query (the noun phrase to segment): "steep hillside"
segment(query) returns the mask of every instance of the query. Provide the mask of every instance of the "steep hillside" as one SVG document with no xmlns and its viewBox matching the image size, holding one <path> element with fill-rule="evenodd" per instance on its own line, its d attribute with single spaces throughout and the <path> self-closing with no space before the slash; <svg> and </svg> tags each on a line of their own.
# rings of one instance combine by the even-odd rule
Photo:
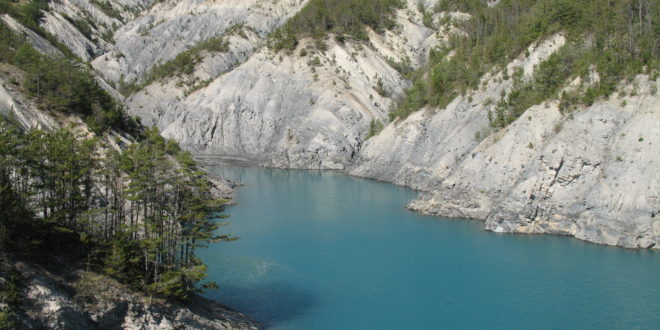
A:
<svg viewBox="0 0 660 330">
<path fill-rule="evenodd" d="M 210 162 L 223 158 L 282 168 L 345 170 L 349 174 L 392 182 L 420 190 L 423 194 L 408 207 L 430 214 L 484 220 L 486 229 L 498 232 L 563 234 L 598 243 L 628 247 L 660 248 L 658 153 L 660 116 L 658 98 L 658 4 L 645 0 L 571 2 L 566 0 L 504 1 L 415 0 L 366 2 L 357 0 L 187 1 L 95 2 L 66 0 L 50 3 L 37 22 L 48 34 L 27 32 L 30 43 L 43 53 L 71 53 L 88 62 L 100 74 L 100 86 L 125 102 L 129 114 L 141 117 L 143 124 L 156 126 L 168 137 Z M 5 15 L 2 20 L 15 31 L 35 30 L 26 15 L 18 22 Z M 24 121 L 36 120 L 26 113 Z"/>
<path fill-rule="evenodd" d="M 656 5 L 646 0 L 611 3 L 595 0 L 577 4 L 562 0 L 517 1 L 385 1 L 377 3 L 316 1 L 235 2 L 164 2 L 154 5 L 116 31 L 114 50 L 94 60 L 92 65 L 126 94 L 129 111 L 205 159 L 235 159 L 266 166 L 309 169 L 343 169 L 349 173 L 409 186 L 425 193 L 409 207 L 430 214 L 486 220 L 486 229 L 501 232 L 550 233 L 575 236 L 592 242 L 629 247 L 659 247 L 660 227 L 655 216 L 660 210 L 657 192 L 657 79 L 658 61 Z"/>
<path fill-rule="evenodd" d="M 411 209 L 442 216 L 486 220 L 486 229 L 498 232 L 523 233 L 545 233 L 567 235 L 597 243 L 630 247 L 659 247 L 660 221 L 656 216 L 660 209 L 658 168 L 660 164 L 658 149 L 660 142 L 660 98 L 655 92 L 659 86 L 658 80 L 650 81 L 647 76 L 639 76 L 632 85 L 604 100 L 570 113 L 561 113 L 559 100 L 550 100 L 529 109 L 508 127 L 494 132 L 490 126 L 487 112 L 495 107 L 494 99 L 511 90 L 513 77 L 504 81 L 501 72 L 482 79 L 482 88 L 455 99 L 444 109 L 429 109 L 415 113 L 386 127 L 381 134 L 368 140 L 350 174 L 394 182 L 428 192 L 409 205 Z M 529 75 L 534 65 L 560 46 L 566 39 L 559 35 L 529 49 L 530 56 L 520 58 L 509 66 L 510 70 L 522 66 Z"/>
<path fill-rule="evenodd" d="M 235 240 L 230 235 L 220 234 L 217 219 L 224 208 L 228 187 L 207 177 L 206 172 L 174 141 L 164 139 L 156 129 L 147 129 L 125 114 L 123 103 L 112 96 L 113 89 L 102 80 L 66 46 L 30 19 L 35 2 L 8 4 L 0 24 L 0 328 L 150 328 L 175 328 L 183 326 L 253 329 L 259 326 L 246 316 L 219 304 L 202 299 L 195 294 L 217 286 L 212 282 L 200 283 L 206 276 L 206 266 L 196 257 L 195 250 L 211 242 Z M 48 15 L 39 10 L 38 21 Z"/>
<path fill-rule="evenodd" d="M 251 34 L 232 36 L 228 52 L 222 53 L 203 52 L 198 66 L 190 73 L 167 77 L 151 84 L 127 99 L 130 112 L 143 118 L 145 123 L 158 125 L 166 136 L 178 140 L 183 146 L 205 155 L 217 155 L 247 159 L 262 165 L 290 168 L 346 169 L 366 138 L 371 124 L 385 122 L 395 99 L 402 96 L 408 82 L 392 65 L 399 62 L 401 67 L 418 65 L 430 48 L 438 44 L 436 32 L 424 26 L 416 1 L 409 1 L 404 7 L 395 10 L 393 19 L 400 25 L 379 34 L 367 28 L 371 42 L 347 38 L 336 38 L 329 35 L 320 41 L 302 37 L 293 49 L 276 51 L 269 47 L 260 47 L 254 55 L 234 59 L 241 45 L 250 46 Z M 205 81 L 202 85 L 197 86 L 197 81 Z"/>
<path fill-rule="evenodd" d="M 462 27 L 471 34 L 453 40 L 451 48 L 439 51 L 440 57 L 431 58 L 426 76 L 419 76 L 403 101 L 392 113 L 393 122 L 378 136 L 369 141 L 362 150 L 351 174 L 390 181 L 427 192 L 408 208 L 435 215 L 485 220 L 487 230 L 512 233 L 544 233 L 568 235 L 596 243 L 635 248 L 660 248 L 660 222 L 656 216 L 660 210 L 658 166 L 660 135 L 660 98 L 658 94 L 658 59 L 657 30 L 653 30 L 653 19 L 660 9 L 645 1 L 610 3 L 595 0 L 581 4 L 558 0 L 536 2 L 528 7 L 518 7 L 516 1 L 503 2 L 489 8 L 480 2 L 446 1 L 442 8 L 456 8 L 472 12 L 476 17 Z M 532 40 L 530 47 L 520 48 Z"/>
<path fill-rule="evenodd" d="M 198 1 L 194 0 L 176 1 L 160 1 L 136 18 L 120 28 L 114 33 L 112 51 L 95 59 L 92 64 L 108 80 L 117 83 L 141 82 L 148 71 L 154 66 L 171 60 L 181 53 L 202 42 L 216 38 L 226 37 L 230 45 L 229 54 L 221 59 L 213 61 L 210 74 L 215 77 L 224 71 L 216 66 L 232 66 L 232 63 L 240 62 L 251 54 L 265 36 L 301 8 L 305 1 L 301 0 L 255 1 Z M 247 42 L 224 34 L 235 27 L 246 35 Z"/>
</svg>

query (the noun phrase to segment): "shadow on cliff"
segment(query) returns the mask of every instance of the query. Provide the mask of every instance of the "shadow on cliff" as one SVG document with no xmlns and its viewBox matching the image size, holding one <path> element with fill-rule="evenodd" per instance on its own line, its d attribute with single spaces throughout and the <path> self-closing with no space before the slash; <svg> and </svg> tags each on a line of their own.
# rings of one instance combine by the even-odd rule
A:
<svg viewBox="0 0 660 330">
<path fill-rule="evenodd" d="M 210 292 L 205 296 L 227 304 L 232 308 L 246 314 L 268 328 L 294 319 L 307 313 L 311 308 L 315 306 L 318 300 L 313 295 L 306 291 L 288 284 L 279 282 L 275 282 L 246 287 L 221 287 L 219 291 Z"/>
</svg>

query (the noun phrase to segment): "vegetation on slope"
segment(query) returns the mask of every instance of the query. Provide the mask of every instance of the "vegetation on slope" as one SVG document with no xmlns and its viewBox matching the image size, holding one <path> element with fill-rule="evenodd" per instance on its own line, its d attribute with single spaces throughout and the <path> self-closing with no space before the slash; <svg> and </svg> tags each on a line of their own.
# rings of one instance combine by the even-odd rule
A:
<svg viewBox="0 0 660 330">
<path fill-rule="evenodd" d="M 14 34 L 7 26 L 0 22 L 0 62 L 8 63 L 14 65 L 25 72 L 24 79 L 21 83 L 22 87 L 27 94 L 33 96 L 38 102 L 40 107 L 46 110 L 78 115 L 82 117 L 93 131 L 100 134 L 111 129 L 123 131 L 133 134 L 139 134 L 139 128 L 137 123 L 126 115 L 121 105 L 110 96 L 98 83 L 92 72 L 83 65 L 72 59 L 61 57 L 50 57 L 40 53 L 26 43 L 24 39 Z"/>
<path fill-rule="evenodd" d="M 4 308 L 0 309 L 0 329 L 14 329 L 18 328 L 20 324 L 17 317 L 18 312 L 18 308 L 21 302 L 22 298 L 20 289 L 22 277 L 20 273 L 16 271 L 6 270 L 6 264 L 4 265 L 0 264 L 0 276 L 6 280 L 4 281 L 0 281 L 0 304 L 4 304 Z M 0 263 L 4 263 L 5 261 L 0 255 Z"/>
<path fill-rule="evenodd" d="M 108 16 L 112 18 L 114 18 L 120 21 L 123 21 L 123 19 L 120 12 L 115 9 L 110 3 L 110 2 L 102 0 L 101 1 L 95 0 L 90 0 L 91 5 L 92 4 L 101 10 Z"/>
<path fill-rule="evenodd" d="M 347 37 L 364 40 L 368 37 L 365 28 L 367 26 L 377 31 L 394 28 L 395 23 L 392 18 L 393 12 L 396 8 L 401 8 L 404 3 L 400 0 L 310 0 L 306 6 L 283 26 L 272 33 L 269 42 L 270 46 L 276 50 L 285 49 L 289 51 L 295 50 L 299 39 L 306 36 L 317 38 L 319 47 L 323 45 L 322 41 L 328 33 L 335 33 L 339 41 Z"/>
<path fill-rule="evenodd" d="M 245 38 L 247 37 L 242 29 L 250 29 L 242 24 L 236 24 L 226 30 L 223 34 L 203 41 L 191 48 L 179 54 L 173 59 L 164 63 L 160 63 L 154 66 L 144 77 L 142 82 L 134 81 L 128 84 L 122 80 L 119 87 L 121 93 L 126 96 L 133 94 L 156 81 L 169 77 L 176 76 L 189 75 L 193 73 L 197 65 L 203 61 L 202 52 L 219 53 L 228 52 L 230 44 L 226 37 L 237 34 Z M 206 81 L 199 85 L 192 86 L 190 90 L 202 88 L 211 81 Z"/>
<path fill-rule="evenodd" d="M 49 9 L 48 4 L 51 0 L 32 0 L 15 2 L 7 0 L 0 0 L 0 14 L 7 14 L 15 19 L 25 27 L 37 33 L 46 39 L 68 57 L 73 59 L 75 56 L 70 50 L 70 49 L 58 41 L 54 36 L 49 33 L 39 25 L 45 11 Z"/>
<path fill-rule="evenodd" d="M 47 132 L 38 129 L 22 132 L 5 120 L 0 125 L 0 206 L 0 248 L 33 259 L 53 257 L 63 250 L 74 251 L 86 260 L 87 266 L 106 273 L 136 288 L 154 294 L 184 299 L 198 288 L 197 283 L 206 276 L 206 268 L 195 255 L 196 249 L 216 240 L 230 240 L 230 236 L 215 236 L 219 225 L 213 219 L 214 214 L 223 210 L 224 201 L 213 199 L 211 186 L 188 152 L 183 151 L 172 141 L 164 140 L 155 129 L 147 131 L 143 141 L 131 145 L 123 152 L 99 148 L 101 143 L 97 138 L 88 139 L 76 136 L 66 128 Z"/>
<path fill-rule="evenodd" d="M 4 0 L 0 2 L 0 13 L 4 14 L 8 14 L 14 18 L 26 27 L 40 34 L 44 34 L 44 30 L 39 26 L 39 22 L 43 15 L 43 11 L 48 10 L 48 0 L 32 0 L 25 2 L 19 2 Z"/>
<path fill-rule="evenodd" d="M 212 193 L 213 186 L 188 152 L 182 151 L 175 142 L 163 139 L 157 130 L 146 130 L 126 116 L 121 105 L 100 87 L 91 71 L 85 66 L 69 58 L 46 56 L 36 51 L 6 26 L 0 22 L 0 60 L 21 70 L 22 81 L 10 81 L 37 102 L 40 107 L 57 115 L 64 113 L 83 117 L 97 137 L 78 136 L 69 129 L 23 131 L 10 119 L 0 119 L 0 257 L 6 252 L 34 261 L 46 260 L 64 253 L 72 254 L 85 261 L 88 267 L 101 271 L 150 294 L 185 299 L 200 288 L 213 287 L 214 283 L 198 284 L 206 275 L 206 268 L 195 255 L 196 250 L 212 241 L 234 239 L 226 235 L 217 236 L 216 231 L 220 225 L 213 220 L 223 210 L 225 201 L 215 199 Z M 103 143 L 111 138 L 110 130 L 128 134 L 137 140 L 122 151 Z M 0 325 L 14 322 L 9 309 L 0 311 Z M 12 300 L 0 294 L 2 302 Z"/>
<path fill-rule="evenodd" d="M 560 87 L 566 84 L 569 79 L 580 77 L 586 82 L 590 73 L 597 72 L 600 80 L 570 95 L 563 95 L 563 109 L 570 109 L 570 103 L 580 103 L 589 104 L 599 97 L 605 97 L 612 93 L 619 82 L 640 73 L 657 74 L 659 67 L 659 45 L 657 41 L 660 37 L 660 7 L 657 2 L 646 0 L 626 0 L 622 1 L 600 0 L 571 1 L 567 0 L 503 0 L 495 7 L 488 7 L 483 0 L 447 0 L 439 3 L 435 11 L 462 11 L 471 14 L 471 20 L 456 22 L 466 34 L 452 36 L 448 47 L 432 51 L 428 65 L 417 72 L 412 87 L 407 92 L 407 96 L 391 114 L 391 119 L 399 117 L 403 118 L 426 105 L 442 108 L 457 96 L 471 89 L 477 89 L 481 76 L 495 68 L 501 69 L 533 43 L 560 32 L 565 34 L 569 40 L 567 47 L 543 63 L 531 81 L 519 81 L 514 92 L 509 96 L 499 101 L 496 113 L 491 114 L 491 123 L 495 128 L 503 127 L 514 120 L 528 107 L 552 97 L 556 97 Z"/>
</svg>

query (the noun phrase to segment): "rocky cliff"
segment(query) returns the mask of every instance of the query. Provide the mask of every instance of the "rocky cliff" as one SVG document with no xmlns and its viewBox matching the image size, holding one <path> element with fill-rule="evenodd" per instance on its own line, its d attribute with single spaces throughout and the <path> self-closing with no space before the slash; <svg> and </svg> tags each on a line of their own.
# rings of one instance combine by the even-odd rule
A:
<svg viewBox="0 0 660 330">
<path fill-rule="evenodd" d="M 660 248 L 660 199 L 659 190 L 660 98 L 656 94 L 659 82 L 641 76 L 621 92 L 605 100 L 567 114 L 559 112 L 559 101 L 549 101 L 529 109 L 515 122 L 502 130 L 494 131 L 489 127 L 488 110 L 494 108 L 493 100 L 510 91 L 513 84 L 512 79 L 503 79 L 503 72 L 483 77 L 480 89 L 455 99 L 446 109 L 425 109 L 390 125 L 380 134 L 367 142 L 350 173 L 354 175 L 389 181 L 424 191 L 421 197 L 409 205 L 410 209 L 441 216 L 485 220 L 485 229 L 497 232 L 570 235 L 590 242 L 634 248 Z M 559 35 L 529 49 L 529 56 L 522 56 L 509 65 L 509 70 L 522 67 L 526 75 L 531 74 L 536 65 L 564 43 L 565 38 Z"/>
<path fill-rule="evenodd" d="M 430 48 L 438 43 L 437 34 L 422 24 L 422 16 L 415 1 L 409 1 L 407 7 L 397 11 L 398 28 L 383 35 L 371 31 L 371 44 L 353 40 L 341 42 L 331 39 L 326 41 L 325 50 L 317 50 L 310 40 L 303 40 L 292 53 L 276 52 L 264 46 L 264 36 L 285 21 L 286 14 L 291 15 L 304 4 L 276 1 L 271 11 L 276 18 L 254 25 L 254 16 L 264 15 L 261 10 L 251 9 L 256 4 L 224 2 L 223 6 L 233 5 L 232 10 L 221 6 L 216 13 L 222 16 L 221 22 L 242 22 L 247 32 L 229 35 L 229 51 L 222 53 L 203 52 L 201 62 L 192 74 L 156 81 L 126 100 L 131 113 L 141 117 L 144 123 L 159 126 L 165 136 L 176 139 L 184 146 L 204 155 L 219 155 L 250 160 L 261 165 L 288 168 L 346 169 L 360 150 L 372 121 L 385 122 L 394 99 L 401 96 L 408 83 L 390 63 L 408 61 L 413 65 L 418 65 Z M 104 72 L 97 59 L 94 65 L 109 77 L 116 76 L 111 69 Z M 238 21 L 233 15 L 242 10 L 250 13 L 243 19 Z M 198 81 L 207 81 L 208 85 L 190 89 Z M 156 35 L 149 40 L 163 40 Z M 216 28 L 222 32 L 226 26 Z"/>
</svg>

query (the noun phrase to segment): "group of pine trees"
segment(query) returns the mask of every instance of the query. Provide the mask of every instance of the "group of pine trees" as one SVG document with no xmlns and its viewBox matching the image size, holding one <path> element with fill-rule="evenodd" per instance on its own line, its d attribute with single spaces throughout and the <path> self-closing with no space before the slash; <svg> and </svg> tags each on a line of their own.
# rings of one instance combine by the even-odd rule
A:
<svg viewBox="0 0 660 330">
<path fill-rule="evenodd" d="M 147 130 L 144 140 L 129 145 L 123 152 L 104 145 L 101 139 L 77 136 L 68 129 L 47 130 L 33 129 L 24 132 L 4 119 L 0 125 L 0 243 L 5 249 L 19 253 L 53 253 L 58 247 L 42 238 L 51 232 L 65 230 L 82 238 L 78 252 L 85 254 L 89 266 L 109 274 L 124 282 L 154 294 L 184 299 L 199 288 L 197 284 L 206 276 L 206 268 L 195 255 L 196 249 L 216 240 L 230 240 L 230 236 L 217 236 L 218 223 L 212 218 L 223 209 L 224 201 L 215 199 L 211 191 L 213 187 L 189 153 L 180 149 L 177 144 L 161 137 L 156 129 Z"/>
</svg>

